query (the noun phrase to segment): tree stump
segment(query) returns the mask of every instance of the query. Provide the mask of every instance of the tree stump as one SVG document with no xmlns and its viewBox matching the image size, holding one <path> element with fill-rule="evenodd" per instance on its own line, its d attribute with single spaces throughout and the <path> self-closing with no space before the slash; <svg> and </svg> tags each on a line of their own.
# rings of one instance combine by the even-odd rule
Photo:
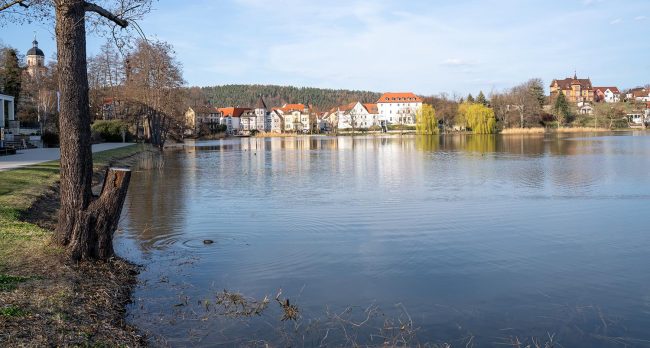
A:
<svg viewBox="0 0 650 348">
<path fill-rule="evenodd" d="M 108 168 L 99 197 L 92 201 L 87 209 L 76 212 L 74 228 L 72 232 L 68 249 L 73 260 L 90 259 L 106 260 L 114 255 L 113 244 L 113 236 L 118 224 L 130 180 L 131 170 L 122 168 Z"/>
</svg>

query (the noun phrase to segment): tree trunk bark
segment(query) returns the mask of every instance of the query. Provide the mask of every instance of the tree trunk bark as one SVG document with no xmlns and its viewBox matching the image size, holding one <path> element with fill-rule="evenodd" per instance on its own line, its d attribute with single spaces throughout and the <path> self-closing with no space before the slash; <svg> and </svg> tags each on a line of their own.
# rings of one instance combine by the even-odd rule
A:
<svg viewBox="0 0 650 348">
<path fill-rule="evenodd" d="M 85 10 L 83 0 L 60 0 L 55 3 L 57 53 L 59 71 L 60 109 L 59 123 L 61 156 L 60 165 L 60 188 L 61 204 L 59 212 L 59 221 L 53 239 L 55 243 L 64 247 L 72 259 L 105 259 L 113 256 L 112 237 L 115 230 L 130 178 L 130 172 L 123 170 L 112 170 L 108 172 L 101 197 L 93 201 L 92 188 L 93 161 L 92 161 L 88 79 L 87 74 L 86 51 Z"/>
<path fill-rule="evenodd" d="M 85 10 L 82 1 L 76 0 L 60 1 L 55 5 L 56 17 L 57 56 L 59 72 L 59 89 L 61 94 L 59 123 L 61 156 L 60 165 L 60 177 L 61 207 L 59 213 L 59 222 L 55 236 L 55 241 L 61 245 L 66 246 L 70 243 L 73 232 L 79 225 L 84 223 L 80 214 L 88 208 L 92 198 L 91 186 L 92 182 L 92 163 L 90 119 L 86 56 Z"/>
</svg>

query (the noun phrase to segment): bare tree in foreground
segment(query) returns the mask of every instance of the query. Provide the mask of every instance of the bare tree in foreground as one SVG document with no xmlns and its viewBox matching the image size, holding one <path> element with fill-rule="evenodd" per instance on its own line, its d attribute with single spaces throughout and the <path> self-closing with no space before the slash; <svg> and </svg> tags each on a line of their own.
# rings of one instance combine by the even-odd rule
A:
<svg viewBox="0 0 650 348">
<path fill-rule="evenodd" d="M 0 0 L 1 20 L 25 21 L 41 21 L 54 20 L 59 74 L 60 108 L 59 122 L 61 155 L 60 166 L 60 206 L 58 224 L 54 237 L 55 243 L 65 248 L 73 260 L 90 259 L 107 259 L 114 255 L 112 241 L 130 180 L 130 171 L 112 169 L 107 173 L 101 195 L 95 199 L 91 191 L 93 168 L 91 138 L 86 49 L 86 25 L 110 24 L 115 34 L 118 27 L 126 28 L 130 21 L 149 10 L 150 0 L 138 0 L 102 1 L 98 3 L 81 0 Z M 86 21 L 86 15 L 91 15 L 92 20 Z"/>
</svg>

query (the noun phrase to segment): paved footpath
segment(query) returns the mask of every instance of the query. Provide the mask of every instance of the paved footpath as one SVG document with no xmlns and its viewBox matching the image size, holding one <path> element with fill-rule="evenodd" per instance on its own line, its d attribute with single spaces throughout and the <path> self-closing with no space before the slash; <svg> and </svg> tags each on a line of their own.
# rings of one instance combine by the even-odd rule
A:
<svg viewBox="0 0 650 348">
<path fill-rule="evenodd" d="M 59 148 L 40 148 L 36 149 L 18 150 L 16 155 L 0 156 L 0 171 L 12 169 L 24 166 L 27 166 L 50 161 L 57 160 L 60 158 L 60 152 Z M 92 145 L 92 153 L 124 147 L 134 144 L 133 143 L 103 143 L 99 144 Z"/>
</svg>

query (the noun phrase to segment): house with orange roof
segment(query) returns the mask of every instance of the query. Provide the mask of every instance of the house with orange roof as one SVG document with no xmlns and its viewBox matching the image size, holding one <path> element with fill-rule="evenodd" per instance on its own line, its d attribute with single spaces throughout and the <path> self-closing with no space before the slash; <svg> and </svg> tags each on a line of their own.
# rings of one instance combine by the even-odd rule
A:
<svg viewBox="0 0 650 348">
<path fill-rule="evenodd" d="M 620 101 L 620 90 L 616 87 L 594 87 L 594 98 L 596 102 L 615 103 Z"/>
<path fill-rule="evenodd" d="M 277 116 L 282 119 L 282 132 L 294 132 L 303 133 L 312 131 L 315 127 L 313 124 L 316 119 L 315 114 L 313 114 L 309 105 L 301 104 L 285 104 L 281 107 L 272 109 Z"/>
<path fill-rule="evenodd" d="M 416 121 L 416 114 L 422 107 L 423 99 L 410 92 L 400 92 L 398 93 L 390 92 L 383 94 L 376 103 L 379 117 L 380 126 L 397 125 L 415 125 Z"/>
<path fill-rule="evenodd" d="M 241 126 L 240 125 L 240 118 L 242 114 L 251 108 L 229 107 L 225 107 L 216 109 L 220 112 L 220 124 L 226 125 L 227 129 L 226 132 L 229 134 L 239 134 Z"/>
</svg>

